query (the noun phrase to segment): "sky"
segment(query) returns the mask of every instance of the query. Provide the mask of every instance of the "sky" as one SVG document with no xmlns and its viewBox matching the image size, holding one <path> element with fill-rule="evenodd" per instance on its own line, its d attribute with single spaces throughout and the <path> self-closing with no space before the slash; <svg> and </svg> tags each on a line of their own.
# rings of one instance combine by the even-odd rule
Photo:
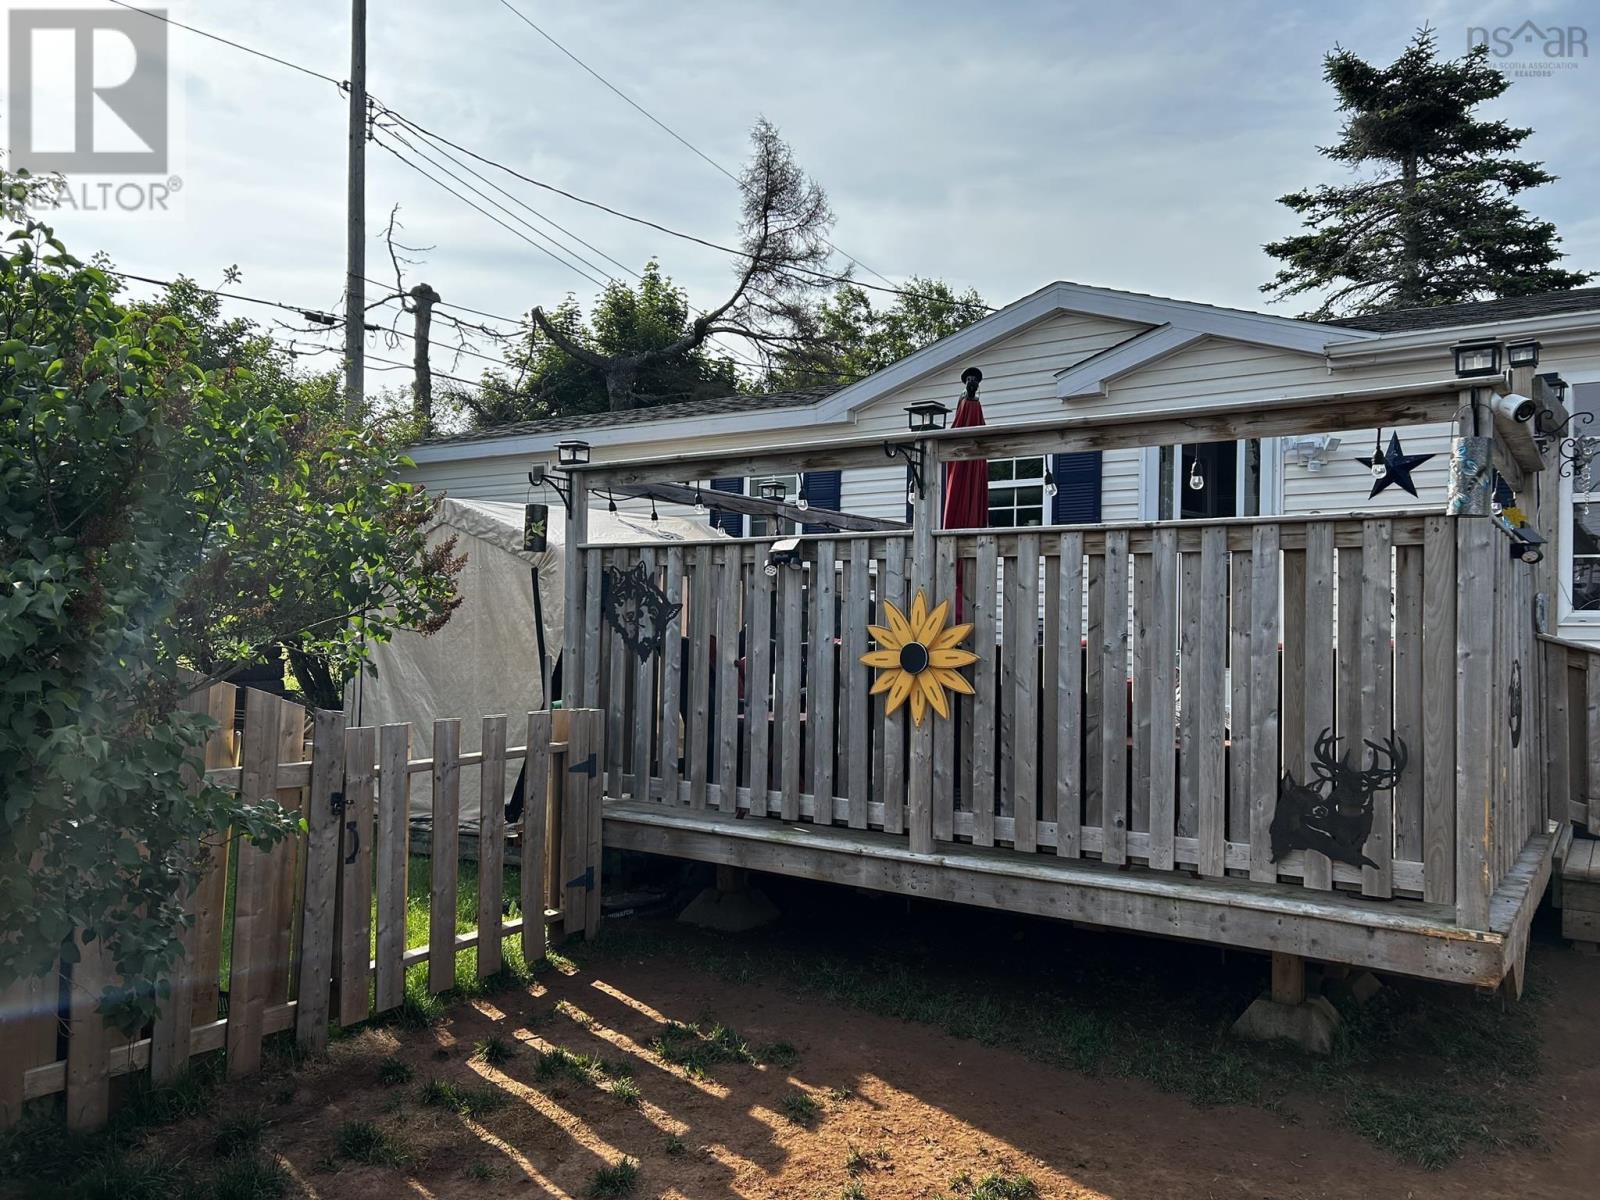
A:
<svg viewBox="0 0 1600 1200">
<path fill-rule="evenodd" d="M 1336 138 L 1339 120 L 1320 60 L 1335 44 L 1387 64 L 1424 21 L 1436 28 L 1443 53 L 1462 53 L 1471 27 L 1574 26 L 1595 44 L 1542 76 L 1519 78 L 1488 114 L 1536 129 L 1524 150 L 1562 178 L 1525 198 L 1530 210 L 1557 223 L 1571 267 L 1600 269 L 1600 9 L 1576 2 L 1115 4 L 861 0 L 785 4 L 508 1 L 713 161 L 737 172 L 755 119 L 770 118 L 833 202 L 839 250 L 898 283 L 913 274 L 941 277 L 1000 306 L 1058 279 L 1293 315 L 1296 303 L 1268 306 L 1257 288 L 1275 269 L 1261 245 L 1298 227 L 1277 196 L 1345 174 L 1315 151 Z M 183 180 L 180 214 L 58 215 L 55 224 L 76 253 L 104 250 L 122 270 L 163 278 L 183 273 L 213 287 L 236 265 L 240 292 L 331 310 L 338 308 L 345 266 L 345 104 L 333 85 L 173 29 L 169 52 L 182 96 L 175 165 Z M 726 176 L 669 136 L 495 0 L 369 0 L 369 89 L 380 101 L 466 146 L 555 185 L 717 242 L 735 237 L 738 193 Z M 369 276 L 389 275 L 381 229 L 396 204 L 407 244 L 429 247 L 406 281 L 426 280 L 449 302 L 512 316 L 575 292 L 586 304 L 598 288 L 372 146 L 368 152 Z M 349 10 L 343 0 L 194 0 L 169 6 L 171 16 L 335 77 L 348 77 Z M 524 200 L 610 256 L 637 269 L 651 256 L 702 305 L 722 297 L 734 269 L 727 257 L 498 177 Z M 478 364 L 435 360 L 435 368 L 475 376 Z M 1546 64 L 1532 47 L 1497 62 Z M 409 347 L 387 350 L 374 338 L 373 354 L 409 359 Z M 270 321 L 271 311 L 239 305 L 233 311 Z"/>
</svg>

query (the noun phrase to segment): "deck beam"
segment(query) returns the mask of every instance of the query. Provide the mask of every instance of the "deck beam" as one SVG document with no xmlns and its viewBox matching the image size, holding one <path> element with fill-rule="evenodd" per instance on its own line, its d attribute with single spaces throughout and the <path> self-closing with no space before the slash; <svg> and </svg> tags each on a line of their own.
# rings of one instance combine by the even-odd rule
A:
<svg viewBox="0 0 1600 1200">
<path fill-rule="evenodd" d="M 607 801 L 604 818 L 604 845 L 928 899 L 1282 954 L 1422 978 L 1494 988 L 1518 965 L 1526 947 L 1527 921 L 1548 877 L 1551 836 L 1532 838 L 1496 898 L 1490 930 L 1476 931 L 1456 927 L 1450 907 L 1407 900 L 1371 901 L 1336 891 L 1307 894 L 1303 888 L 1231 878 L 1201 879 L 1143 869 L 1119 870 L 1097 862 L 941 843 L 936 854 L 913 854 L 903 838 L 867 831 L 726 819 L 717 814 L 694 814 L 653 804 Z"/>
</svg>

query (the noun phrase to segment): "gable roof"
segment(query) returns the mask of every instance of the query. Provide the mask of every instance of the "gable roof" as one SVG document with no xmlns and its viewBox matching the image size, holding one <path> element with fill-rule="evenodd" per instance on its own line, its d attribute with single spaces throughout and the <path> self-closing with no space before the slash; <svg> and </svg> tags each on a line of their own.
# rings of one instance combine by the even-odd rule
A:
<svg viewBox="0 0 1600 1200">
<path fill-rule="evenodd" d="M 1458 327 L 1566 313 L 1600 311 L 1600 288 L 1585 288 L 1482 301 L 1395 310 L 1365 315 L 1331 319 L 1324 324 L 1379 333 L 1401 332 Z"/>
<path fill-rule="evenodd" d="M 420 440 L 419 445 L 447 445 L 615 427 L 678 419 L 766 411 L 812 404 L 838 390 L 830 386 L 757 395 L 742 394 L 624 410 L 556 416 L 512 423 L 451 434 L 435 434 Z"/>
</svg>

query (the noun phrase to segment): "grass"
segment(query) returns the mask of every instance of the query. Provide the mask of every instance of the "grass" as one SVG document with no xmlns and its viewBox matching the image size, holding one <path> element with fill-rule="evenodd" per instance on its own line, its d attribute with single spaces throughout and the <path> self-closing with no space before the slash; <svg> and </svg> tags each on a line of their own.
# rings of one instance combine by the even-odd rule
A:
<svg viewBox="0 0 1600 1200">
<path fill-rule="evenodd" d="M 399 1086 L 410 1082 L 414 1076 L 414 1071 L 411 1066 L 398 1058 L 391 1057 L 384 1060 L 378 1067 L 377 1076 L 380 1083 L 386 1086 Z"/>
<path fill-rule="evenodd" d="M 670 1156 L 678 1156 L 684 1154 L 687 1148 L 686 1144 L 681 1137 L 675 1134 L 671 1134 L 664 1140 L 663 1151 Z"/>
<path fill-rule="evenodd" d="M 791 1091 L 784 1096 L 780 1102 L 780 1108 L 784 1116 L 793 1123 L 800 1125 L 810 1125 L 821 1115 L 821 1105 L 810 1095 L 797 1091 Z"/>
<path fill-rule="evenodd" d="M 764 986 L 872 1014 L 926 1024 L 946 1033 L 1086 1074 L 1134 1077 L 1202 1107 L 1240 1105 L 1279 1109 L 1292 1091 L 1320 1095 L 1345 1126 L 1408 1162 L 1438 1169 L 1472 1146 L 1526 1147 L 1537 1124 L 1529 1085 L 1539 1074 L 1537 985 L 1515 1006 L 1448 986 L 1394 979 L 1364 1008 L 1337 999 L 1344 1020 L 1331 1060 L 1318 1063 L 1291 1049 L 1240 1043 L 1230 1036 L 1231 1023 L 1263 988 L 1265 971 L 1255 956 L 1231 956 L 1220 964 L 1216 950 L 1105 934 L 1091 935 L 1019 918 L 1001 935 L 991 914 L 942 910 L 893 915 L 865 921 L 821 888 L 773 881 L 796 892 L 792 907 L 814 919 L 737 940 L 661 922 L 619 922 L 603 942 L 573 951 L 583 967 L 600 967 L 607 959 L 669 959 L 728 983 Z M 689 1076 L 702 1076 L 725 1062 L 789 1062 L 793 1046 L 754 1048 L 725 1025 L 665 1025 L 650 1049 Z"/>
<path fill-rule="evenodd" d="M 223 1165 L 209 1182 L 209 1189 L 205 1194 L 213 1200 L 276 1200 L 287 1195 L 292 1179 L 288 1172 L 279 1161 L 250 1154 Z"/>
<path fill-rule="evenodd" d="M 586 1195 L 597 1200 L 611 1200 L 632 1195 L 638 1183 L 639 1167 L 637 1160 L 625 1156 L 616 1163 L 596 1169 L 591 1176 Z"/>
<path fill-rule="evenodd" d="M 475 1042 L 471 1058 L 492 1067 L 499 1068 L 510 1062 L 516 1055 L 517 1051 L 514 1043 L 498 1036 L 492 1036 Z"/>
<path fill-rule="evenodd" d="M 420 1098 L 423 1106 L 444 1108 L 463 1116 L 485 1113 L 504 1107 L 510 1100 L 505 1093 L 494 1087 L 470 1087 L 435 1079 L 423 1086 Z"/>
<path fill-rule="evenodd" d="M 860 1180 L 852 1179 L 841 1191 L 839 1200 L 868 1200 L 868 1193 Z"/>
<path fill-rule="evenodd" d="M 212 1150 L 219 1157 L 230 1158 L 245 1154 L 252 1154 L 258 1150 L 267 1127 L 267 1121 L 258 1113 L 235 1115 L 224 1119 L 218 1126 L 213 1137 Z"/>
<path fill-rule="evenodd" d="M 1037 1185 L 1025 1175 L 994 1172 L 987 1175 L 978 1182 L 971 1194 L 971 1200 L 1035 1200 L 1039 1195 Z"/>
<path fill-rule="evenodd" d="M 352 1121 L 341 1124 L 335 1134 L 335 1150 L 338 1158 L 364 1165 L 400 1167 L 408 1161 L 409 1155 L 403 1143 L 370 1121 Z"/>
<path fill-rule="evenodd" d="M 630 1107 L 636 1107 L 641 1103 L 642 1095 L 638 1086 L 631 1078 L 615 1079 L 607 1085 L 607 1091 L 615 1098 Z"/>
<path fill-rule="evenodd" d="M 558 1046 L 540 1054 L 535 1063 L 534 1072 L 536 1079 L 548 1083 L 566 1080 L 578 1083 L 594 1083 L 604 1075 L 605 1065 L 598 1056 L 572 1052 Z"/>
<path fill-rule="evenodd" d="M 691 1078 L 706 1078 L 712 1067 L 725 1063 L 741 1063 L 753 1065 L 793 1066 L 799 1059 L 798 1049 L 786 1042 L 775 1042 L 754 1049 L 730 1027 L 720 1022 L 709 1021 L 697 1024 L 669 1023 L 652 1041 L 650 1047 L 661 1059 L 678 1068 Z"/>
</svg>

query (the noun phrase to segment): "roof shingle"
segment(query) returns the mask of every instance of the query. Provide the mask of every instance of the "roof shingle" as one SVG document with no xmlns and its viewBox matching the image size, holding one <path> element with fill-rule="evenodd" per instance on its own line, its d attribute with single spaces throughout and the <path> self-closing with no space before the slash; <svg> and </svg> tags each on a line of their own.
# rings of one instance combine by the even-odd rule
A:
<svg viewBox="0 0 1600 1200">
<path fill-rule="evenodd" d="M 606 428 L 674 419 L 713 416 L 798 407 L 824 398 L 837 390 L 831 386 L 757 395 L 736 395 L 616 411 L 550 417 L 449 434 L 435 434 L 418 443 L 427 445 L 450 444 Z"/>
<path fill-rule="evenodd" d="M 1483 301 L 1394 310 L 1366 315 L 1330 319 L 1326 324 L 1383 333 L 1448 328 L 1558 314 L 1600 310 L 1600 288 L 1586 288 Z"/>
</svg>

